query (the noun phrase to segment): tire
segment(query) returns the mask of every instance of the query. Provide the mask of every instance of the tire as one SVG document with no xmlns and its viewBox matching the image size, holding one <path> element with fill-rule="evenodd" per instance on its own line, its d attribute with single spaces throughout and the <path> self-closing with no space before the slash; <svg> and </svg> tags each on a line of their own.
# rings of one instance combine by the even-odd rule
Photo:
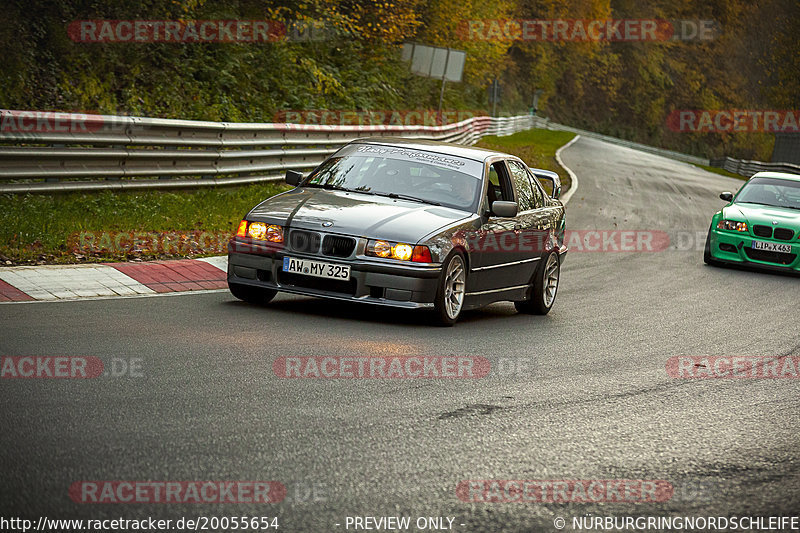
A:
<svg viewBox="0 0 800 533">
<path fill-rule="evenodd" d="M 546 315 L 552 307 L 556 298 L 560 277 L 560 258 L 557 252 L 553 251 L 546 258 L 536 270 L 534 274 L 530 291 L 530 298 L 527 300 L 514 302 L 515 307 L 519 313 L 542 315 Z"/>
<path fill-rule="evenodd" d="M 229 288 L 232 294 L 237 298 L 248 303 L 259 305 L 263 305 L 268 303 L 277 295 L 277 290 L 276 290 L 233 283 L 229 283 Z"/>
<path fill-rule="evenodd" d="M 434 302 L 434 307 L 437 325 L 448 327 L 454 325 L 460 316 L 464 300 L 467 274 L 466 265 L 463 254 L 459 251 L 454 251 L 448 257 L 444 263 Z"/>
<path fill-rule="evenodd" d="M 710 243 L 711 232 L 711 228 L 709 228 L 704 248 L 704 254 L 703 258 L 705 263 L 711 266 L 720 266 L 721 263 L 713 258 L 711 254 Z"/>
</svg>

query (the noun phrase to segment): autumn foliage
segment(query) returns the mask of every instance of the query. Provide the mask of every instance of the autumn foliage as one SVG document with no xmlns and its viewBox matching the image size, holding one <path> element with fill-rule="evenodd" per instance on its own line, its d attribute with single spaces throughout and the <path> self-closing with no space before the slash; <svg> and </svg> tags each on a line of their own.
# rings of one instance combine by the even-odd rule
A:
<svg viewBox="0 0 800 533">
<path fill-rule="evenodd" d="M 772 133 L 678 131 L 668 123 L 678 110 L 799 110 L 800 98 L 800 4 L 794 0 L 712 0 L 701 3 L 691 0 L 402 0 L 323 0 L 268 2 L 252 0 L 167 0 L 98 2 L 94 0 L 6 0 L 0 27 L 0 45 L 4 55 L 0 78 L 0 108 L 54 110 L 234 121 L 268 121 L 284 110 L 323 109 L 366 111 L 377 109 L 436 109 L 441 86 L 440 81 L 413 75 L 399 56 L 402 42 L 417 42 L 467 51 L 464 82 L 446 84 L 444 98 L 446 109 L 488 109 L 487 86 L 497 76 L 502 86 L 501 114 L 527 113 L 535 90 L 540 89 L 539 114 L 579 127 L 706 156 L 728 155 L 764 159 L 770 156 Z M 285 38 L 256 43 L 78 42 L 69 31 L 80 20 L 269 20 L 285 24 Z M 658 20 L 658 36 L 666 35 L 667 21 L 713 21 L 717 31 L 713 39 L 632 41 L 487 38 L 464 37 L 470 21 L 604 20 Z"/>
</svg>

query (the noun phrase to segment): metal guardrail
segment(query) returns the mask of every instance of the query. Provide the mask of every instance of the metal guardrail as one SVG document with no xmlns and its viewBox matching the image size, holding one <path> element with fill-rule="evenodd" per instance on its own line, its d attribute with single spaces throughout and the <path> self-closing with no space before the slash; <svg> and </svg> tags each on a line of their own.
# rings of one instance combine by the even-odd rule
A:
<svg viewBox="0 0 800 533">
<path fill-rule="evenodd" d="M 800 165 L 788 163 L 775 163 L 736 159 L 728 157 L 711 160 L 710 165 L 715 167 L 722 168 L 730 172 L 750 178 L 754 173 L 765 171 L 782 172 L 786 172 L 800 175 Z"/>
<path fill-rule="evenodd" d="M 59 192 L 126 189 L 184 188 L 230 185 L 280 180 L 287 169 L 306 171 L 315 167 L 342 146 L 357 138 L 380 136 L 393 136 L 444 141 L 470 145 L 487 135 L 508 135 L 533 127 L 534 118 L 528 115 L 496 118 L 481 116 L 444 126 L 333 126 L 266 123 L 223 123 L 149 118 L 12 111 L 1 110 L 3 127 L 0 131 L 0 180 L 22 180 L 0 185 L 0 193 Z"/>
</svg>

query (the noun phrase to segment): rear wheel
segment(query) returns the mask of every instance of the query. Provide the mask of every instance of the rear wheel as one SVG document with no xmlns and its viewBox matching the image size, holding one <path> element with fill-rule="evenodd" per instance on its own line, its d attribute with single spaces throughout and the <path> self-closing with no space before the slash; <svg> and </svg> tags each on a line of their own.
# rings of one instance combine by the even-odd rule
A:
<svg viewBox="0 0 800 533">
<path fill-rule="evenodd" d="M 255 304 L 265 304 L 271 301 L 277 294 L 277 290 L 276 290 L 233 283 L 229 283 L 229 288 L 232 294 L 237 298 L 248 303 Z"/>
<path fill-rule="evenodd" d="M 544 262 L 541 266 L 535 273 L 530 292 L 530 297 L 528 300 L 515 302 L 515 308 L 521 313 L 545 315 L 549 312 L 553 305 L 555 300 L 558 288 L 560 276 L 560 259 L 558 253 L 554 251 L 549 254 Z"/>
<path fill-rule="evenodd" d="M 438 324 L 442 326 L 453 326 L 459 318 L 463 305 L 466 282 L 466 270 L 463 255 L 458 250 L 450 255 L 443 268 L 434 304 Z"/>
</svg>

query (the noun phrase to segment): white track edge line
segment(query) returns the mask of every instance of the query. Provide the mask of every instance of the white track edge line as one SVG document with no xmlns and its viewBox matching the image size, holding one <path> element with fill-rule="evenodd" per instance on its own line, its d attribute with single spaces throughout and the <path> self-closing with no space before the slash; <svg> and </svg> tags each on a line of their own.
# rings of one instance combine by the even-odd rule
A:
<svg viewBox="0 0 800 533">
<path fill-rule="evenodd" d="M 561 158 L 561 152 L 581 138 L 579 134 L 558 149 L 555 154 L 555 159 L 560 166 L 566 170 L 571 179 L 571 188 L 565 193 L 561 199 L 562 203 L 566 205 L 577 190 L 579 183 L 577 175 L 570 168 L 566 166 Z"/>
</svg>

